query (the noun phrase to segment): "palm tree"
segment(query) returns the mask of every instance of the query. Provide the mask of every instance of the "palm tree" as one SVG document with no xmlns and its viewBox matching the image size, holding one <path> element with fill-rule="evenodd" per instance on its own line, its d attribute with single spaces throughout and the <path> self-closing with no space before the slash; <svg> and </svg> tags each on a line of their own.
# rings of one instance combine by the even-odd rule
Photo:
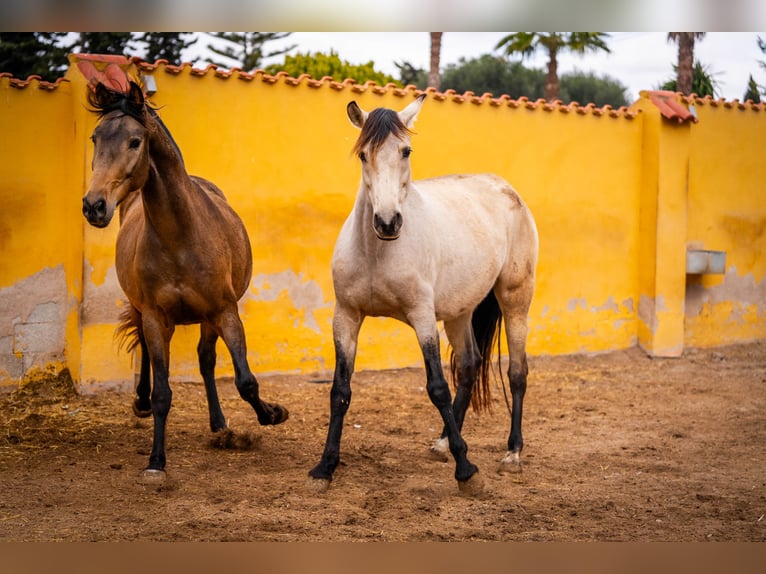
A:
<svg viewBox="0 0 766 574">
<path fill-rule="evenodd" d="M 542 48 L 548 52 L 548 60 L 544 94 L 546 100 L 551 101 L 558 99 L 559 93 L 558 65 L 557 58 L 560 51 L 569 50 L 581 54 L 591 51 L 604 50 L 602 51 L 610 52 L 605 40 L 610 34 L 598 32 L 576 32 L 562 33 L 519 32 L 509 34 L 501 39 L 494 49 L 504 48 L 505 54 L 509 55 L 520 52 L 522 58 L 531 56 L 538 48 Z"/>
<path fill-rule="evenodd" d="M 428 77 L 428 85 L 438 90 L 440 86 L 440 73 L 439 69 L 440 65 L 440 59 L 441 41 L 443 32 L 430 32 L 430 69 Z"/>
<path fill-rule="evenodd" d="M 670 32 L 667 37 L 668 41 L 673 41 L 678 43 L 677 86 L 677 90 L 685 95 L 690 95 L 692 91 L 693 81 L 694 55 L 695 40 L 704 38 L 705 32 Z"/>
</svg>

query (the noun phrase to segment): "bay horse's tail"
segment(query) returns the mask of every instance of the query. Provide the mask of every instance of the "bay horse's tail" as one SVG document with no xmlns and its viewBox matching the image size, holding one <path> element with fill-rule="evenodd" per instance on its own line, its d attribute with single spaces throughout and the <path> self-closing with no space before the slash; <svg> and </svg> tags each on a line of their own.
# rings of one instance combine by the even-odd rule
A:
<svg viewBox="0 0 766 574">
<path fill-rule="evenodd" d="M 115 331 L 114 337 L 118 344 L 118 348 L 123 348 L 128 352 L 132 352 L 139 343 L 139 337 L 141 326 L 141 315 L 132 305 L 126 304 L 119 317 L 119 324 Z"/>
<path fill-rule="evenodd" d="M 492 351 L 501 329 L 503 315 L 493 291 L 490 291 L 474 311 L 472 315 L 472 326 L 478 349 L 481 356 L 481 361 L 478 368 L 477 378 L 473 386 L 471 401 L 471 406 L 475 412 L 489 411 L 491 407 L 491 397 L 490 384 L 492 360 Z M 454 352 L 451 354 L 450 365 L 453 383 L 457 381 L 457 367 Z"/>
</svg>

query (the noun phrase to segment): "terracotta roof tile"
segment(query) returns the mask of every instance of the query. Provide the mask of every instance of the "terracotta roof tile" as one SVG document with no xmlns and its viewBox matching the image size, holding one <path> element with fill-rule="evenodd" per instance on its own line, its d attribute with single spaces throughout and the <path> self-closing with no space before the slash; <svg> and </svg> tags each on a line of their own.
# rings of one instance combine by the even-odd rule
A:
<svg viewBox="0 0 766 574">
<path fill-rule="evenodd" d="M 690 112 L 681 102 L 681 96 L 678 92 L 659 90 L 657 91 L 640 92 L 646 95 L 659 111 L 661 115 L 667 119 L 681 123 L 688 121 L 695 123 L 698 121 L 694 113 Z"/>
<path fill-rule="evenodd" d="M 34 85 L 39 89 L 49 91 L 53 91 L 58 88 L 62 82 L 67 82 L 70 81 L 62 77 L 58 78 L 53 82 L 43 81 L 39 75 L 30 75 L 24 80 L 14 77 L 9 73 L 5 72 L 0 74 L 0 80 L 3 78 L 8 78 L 8 82 L 10 86 L 19 89 L 23 89 Z"/>
<path fill-rule="evenodd" d="M 302 84 L 315 89 L 327 87 L 336 91 L 348 90 L 353 93 L 371 92 L 377 94 L 392 93 L 400 98 L 413 94 L 427 93 L 433 100 L 460 103 L 469 102 L 475 105 L 489 105 L 495 107 L 523 108 L 533 111 L 541 111 L 615 118 L 634 119 L 640 111 L 623 106 L 616 109 L 608 105 L 599 107 L 592 103 L 583 105 L 577 102 L 564 103 L 559 100 L 548 102 L 542 98 L 532 102 L 527 96 L 514 99 L 506 94 L 495 97 L 488 91 L 479 96 L 470 91 L 460 94 L 452 89 L 438 91 L 431 87 L 423 91 L 412 85 L 401 87 L 392 83 L 381 86 L 371 80 L 361 84 L 347 78 L 341 82 L 327 76 L 317 80 L 305 73 L 294 79 L 285 70 L 272 75 L 261 69 L 246 72 L 238 68 L 227 70 L 211 63 L 202 68 L 196 68 L 187 62 L 174 66 L 164 59 L 148 62 L 136 57 L 89 54 L 72 54 L 70 62 L 88 62 L 100 73 L 110 75 L 109 65 L 125 70 L 131 63 L 141 72 L 179 74 L 187 70 L 192 77 L 203 77 L 209 75 L 225 80 L 234 78 L 246 81 L 258 80 L 270 84 L 281 82 L 296 87 Z M 645 91 L 640 94 L 649 98 L 666 119 L 679 122 L 696 121 L 696 117 L 685 107 L 691 104 L 746 111 L 766 111 L 766 103 L 755 104 L 751 102 L 717 100 L 710 97 L 684 96 L 673 92 L 659 91 Z M 23 80 L 17 79 L 6 73 L 0 73 L 0 79 L 7 78 L 11 86 L 22 89 L 34 84 L 40 89 L 55 90 L 65 78 L 60 78 L 53 83 L 43 82 L 36 75 Z"/>
</svg>

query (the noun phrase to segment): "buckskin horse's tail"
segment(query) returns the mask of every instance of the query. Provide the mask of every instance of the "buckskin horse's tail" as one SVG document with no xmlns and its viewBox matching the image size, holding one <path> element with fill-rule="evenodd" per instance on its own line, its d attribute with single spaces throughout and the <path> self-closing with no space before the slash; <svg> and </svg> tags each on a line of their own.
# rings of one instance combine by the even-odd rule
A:
<svg viewBox="0 0 766 574">
<path fill-rule="evenodd" d="M 475 412 L 489 411 L 491 407 L 491 397 L 490 384 L 492 360 L 492 351 L 496 340 L 499 344 L 498 336 L 501 330 L 503 314 L 492 289 L 472 313 L 472 326 L 478 349 L 481 355 L 481 360 L 473 387 L 471 399 L 471 406 Z M 454 351 L 451 355 L 450 365 L 453 382 L 457 383 L 457 368 Z"/>
<path fill-rule="evenodd" d="M 123 348 L 128 352 L 132 352 L 140 342 L 141 316 L 139 312 L 130 304 L 126 304 L 119 316 L 119 324 L 115 331 L 114 338 L 117 340 L 119 348 Z"/>
</svg>

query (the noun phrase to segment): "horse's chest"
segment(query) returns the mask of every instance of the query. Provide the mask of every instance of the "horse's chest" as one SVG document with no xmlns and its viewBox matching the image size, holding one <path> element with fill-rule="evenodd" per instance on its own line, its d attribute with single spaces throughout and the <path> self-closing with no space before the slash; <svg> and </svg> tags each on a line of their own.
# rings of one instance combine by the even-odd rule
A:
<svg viewBox="0 0 766 574">
<path fill-rule="evenodd" d="M 391 316 L 398 315 L 401 310 L 410 306 L 419 299 L 418 290 L 422 282 L 419 277 L 400 266 L 399 272 L 393 273 L 387 269 L 383 269 L 368 262 L 364 265 L 350 262 L 346 265 L 336 264 L 333 270 L 333 275 L 336 298 L 343 302 L 361 310 L 367 315 L 376 316 Z"/>
</svg>

